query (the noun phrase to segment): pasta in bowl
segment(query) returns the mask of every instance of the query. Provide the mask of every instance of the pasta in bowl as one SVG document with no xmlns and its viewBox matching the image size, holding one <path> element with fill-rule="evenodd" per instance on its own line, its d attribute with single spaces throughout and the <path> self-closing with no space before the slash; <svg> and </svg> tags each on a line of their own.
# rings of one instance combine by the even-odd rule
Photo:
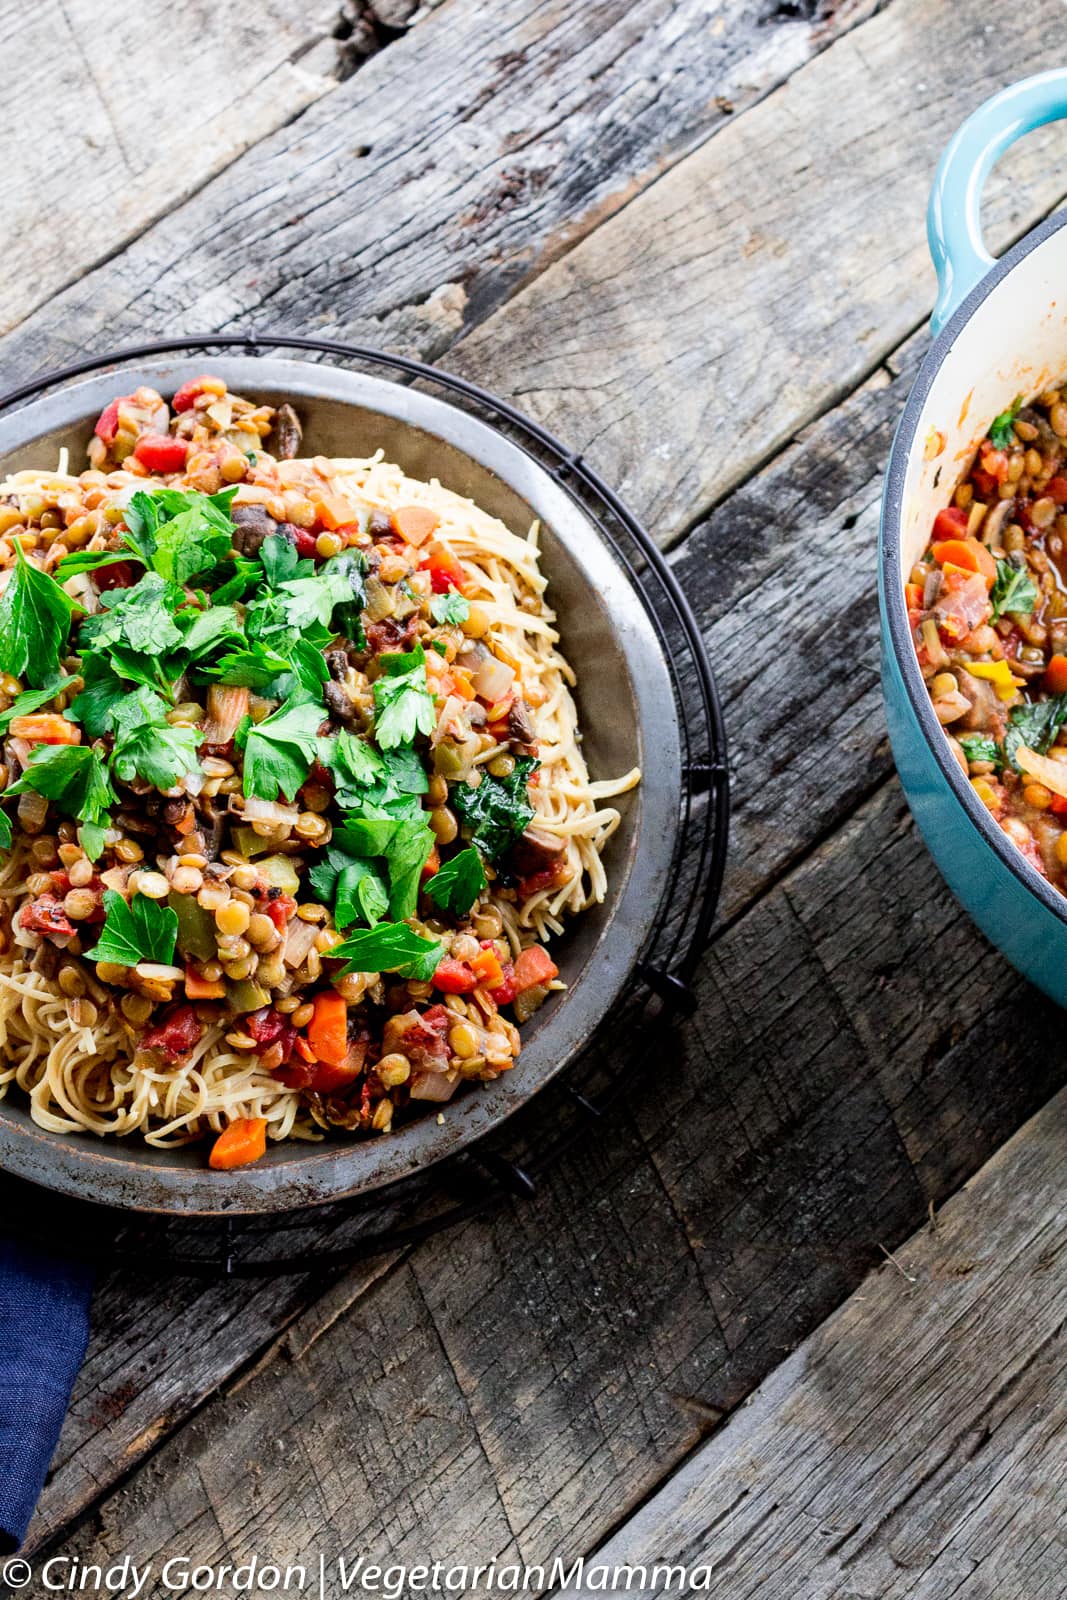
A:
<svg viewBox="0 0 1067 1600">
<path fill-rule="evenodd" d="M 156 1147 L 210 1137 L 213 1168 L 246 1166 L 274 1142 L 332 1132 L 383 1134 L 422 1103 L 445 1104 L 463 1082 L 492 1081 L 517 1064 L 522 1026 L 561 982 L 548 945 L 567 917 L 603 900 L 606 884 L 601 852 L 620 820 L 609 800 L 638 783 L 637 768 L 593 784 L 586 770 L 571 685 L 540 572 L 536 522 L 524 538 L 463 496 L 381 459 L 304 456 L 294 407 L 255 404 L 206 372 L 165 398 L 148 384 L 111 399 L 95 421 L 86 470 L 21 468 L 0 484 L 0 715 L 6 758 L 0 1017 L 7 1093 L 28 1095 L 33 1119 L 51 1132 L 137 1135 Z"/>
</svg>

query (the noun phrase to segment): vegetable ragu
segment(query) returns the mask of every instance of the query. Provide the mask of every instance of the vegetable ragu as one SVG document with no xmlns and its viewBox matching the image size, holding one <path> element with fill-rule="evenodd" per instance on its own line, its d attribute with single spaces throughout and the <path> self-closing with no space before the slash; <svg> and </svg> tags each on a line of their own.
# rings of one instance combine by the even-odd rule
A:
<svg viewBox="0 0 1067 1600">
<path fill-rule="evenodd" d="M 920 666 L 952 751 L 979 799 L 1033 867 L 1062 891 L 1067 889 L 1067 389 L 1055 388 L 1024 404 L 1021 396 L 994 419 L 950 505 L 936 514 L 928 551 L 909 575 L 906 598 Z"/>
<path fill-rule="evenodd" d="M 273 1140 L 384 1132 L 425 1103 L 437 1111 L 465 1081 L 488 1083 L 517 1063 L 521 1027 L 562 983 L 546 942 L 605 889 L 600 853 L 619 816 L 604 800 L 638 782 L 638 772 L 591 786 L 537 558 L 536 529 L 524 540 L 440 485 L 419 483 L 385 462 L 299 457 L 300 423 L 291 408 L 258 406 L 204 374 L 166 400 L 150 388 L 116 398 L 97 419 L 87 472 L 23 470 L 0 484 L 0 851 L 0 1036 L 6 1068 L 0 1082 L 29 1094 L 32 1114 L 52 1129 L 140 1135 L 155 1145 L 209 1138 L 211 1167 L 224 1172 L 260 1158 Z M 1006 605 L 1025 597 L 1025 574 L 1009 569 L 1002 584 Z"/>
</svg>

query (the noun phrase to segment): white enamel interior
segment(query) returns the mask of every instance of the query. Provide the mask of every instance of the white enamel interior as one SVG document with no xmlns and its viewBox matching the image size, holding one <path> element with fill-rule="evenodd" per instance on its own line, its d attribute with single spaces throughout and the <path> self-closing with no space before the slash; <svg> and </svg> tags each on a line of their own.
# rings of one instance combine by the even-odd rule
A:
<svg viewBox="0 0 1067 1600">
<path fill-rule="evenodd" d="M 1067 376 L 1067 228 L 1059 228 L 1037 245 L 996 284 L 960 331 L 940 366 L 919 417 L 911 446 L 904 491 L 901 536 L 901 581 L 926 549 L 934 514 L 949 503 L 954 488 L 969 469 L 976 447 L 994 417 L 1020 393 L 1027 400 Z M 927 442 L 939 452 L 926 460 Z"/>
</svg>

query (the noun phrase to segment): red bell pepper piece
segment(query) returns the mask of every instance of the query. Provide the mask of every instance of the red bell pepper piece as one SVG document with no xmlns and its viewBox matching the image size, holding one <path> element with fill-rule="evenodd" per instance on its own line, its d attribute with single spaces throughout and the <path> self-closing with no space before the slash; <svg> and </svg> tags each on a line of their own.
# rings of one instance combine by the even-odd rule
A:
<svg viewBox="0 0 1067 1600">
<path fill-rule="evenodd" d="M 184 469 L 189 448 L 187 442 L 169 435 L 145 433 L 138 440 L 133 453 L 135 457 L 149 472 L 162 475 L 177 473 Z"/>
</svg>

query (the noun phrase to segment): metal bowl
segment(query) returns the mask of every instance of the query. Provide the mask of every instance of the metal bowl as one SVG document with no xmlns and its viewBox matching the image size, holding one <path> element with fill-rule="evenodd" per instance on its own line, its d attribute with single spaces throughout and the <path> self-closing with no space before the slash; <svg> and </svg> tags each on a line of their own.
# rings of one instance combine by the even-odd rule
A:
<svg viewBox="0 0 1067 1600">
<path fill-rule="evenodd" d="M 618 802 L 623 821 L 604 852 L 610 890 L 603 905 L 578 918 L 553 948 L 568 989 L 550 999 L 525 1028 L 519 1065 L 490 1085 L 461 1090 L 438 1123 L 435 1107 L 380 1139 L 329 1138 L 319 1145 L 290 1140 L 271 1147 L 261 1162 L 225 1175 L 206 1168 L 203 1144 L 160 1151 L 128 1139 L 50 1133 L 35 1124 L 15 1088 L 0 1105 L 0 1168 L 69 1194 L 131 1209 L 192 1214 L 273 1212 L 341 1198 L 389 1183 L 456 1151 L 510 1116 L 571 1060 L 616 1001 L 654 924 L 676 844 L 682 777 L 681 740 L 669 670 L 640 596 L 575 499 L 527 452 L 473 415 L 419 390 L 373 376 L 316 364 L 265 357 L 223 357 L 208 362 L 233 390 L 268 404 L 292 398 L 305 426 L 305 453 L 357 457 L 380 448 L 415 478 L 436 478 L 524 534 L 535 516 L 543 522 L 543 563 L 566 654 L 578 674 L 577 700 L 587 762 L 594 778 L 642 767 L 643 784 Z M 147 382 L 166 395 L 205 368 L 204 357 L 124 365 L 24 406 L 0 420 L 0 471 L 54 464 L 64 445 L 78 471 L 95 419 L 112 397 Z"/>
</svg>

